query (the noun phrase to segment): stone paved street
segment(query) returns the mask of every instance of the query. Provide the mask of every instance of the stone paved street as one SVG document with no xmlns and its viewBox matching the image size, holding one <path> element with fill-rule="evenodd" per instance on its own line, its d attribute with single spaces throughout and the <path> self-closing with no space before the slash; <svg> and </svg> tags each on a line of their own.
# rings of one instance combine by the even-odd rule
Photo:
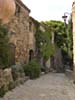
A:
<svg viewBox="0 0 75 100">
<path fill-rule="evenodd" d="M 13 92 L 8 92 L 3 99 L 0 98 L 0 100 L 71 100 L 75 100 L 75 86 L 74 86 L 72 81 L 67 78 L 64 74 L 52 73 L 48 74 L 42 76 L 36 80 L 30 80 L 25 83 L 25 84 L 15 88 L 15 89 L 11 91 Z"/>
</svg>

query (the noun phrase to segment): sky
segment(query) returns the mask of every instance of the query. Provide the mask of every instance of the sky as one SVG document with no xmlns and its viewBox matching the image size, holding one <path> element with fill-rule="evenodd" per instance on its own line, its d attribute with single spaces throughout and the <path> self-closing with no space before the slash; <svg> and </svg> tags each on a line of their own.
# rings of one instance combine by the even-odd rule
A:
<svg viewBox="0 0 75 100">
<path fill-rule="evenodd" d="M 65 12 L 71 13 L 72 5 L 72 0 L 22 0 L 27 7 L 31 10 L 30 16 L 31 16 L 37 20 L 40 21 L 56 20 L 63 20 L 62 17 L 64 15 L 64 11 Z M 68 17 L 70 15 L 66 13 Z"/>
</svg>

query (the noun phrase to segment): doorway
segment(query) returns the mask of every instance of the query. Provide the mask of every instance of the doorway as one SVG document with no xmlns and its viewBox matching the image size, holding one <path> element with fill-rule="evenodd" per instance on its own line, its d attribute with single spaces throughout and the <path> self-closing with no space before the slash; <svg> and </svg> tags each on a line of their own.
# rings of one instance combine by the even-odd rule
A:
<svg viewBox="0 0 75 100">
<path fill-rule="evenodd" d="M 32 49 L 30 49 L 29 52 L 29 63 L 34 57 L 34 53 Z"/>
</svg>

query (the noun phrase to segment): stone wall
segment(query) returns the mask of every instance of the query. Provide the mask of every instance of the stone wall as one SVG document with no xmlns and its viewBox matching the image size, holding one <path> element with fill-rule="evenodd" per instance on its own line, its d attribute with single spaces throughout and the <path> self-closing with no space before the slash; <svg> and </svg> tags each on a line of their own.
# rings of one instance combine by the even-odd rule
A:
<svg viewBox="0 0 75 100">
<path fill-rule="evenodd" d="M 31 22 L 32 23 L 30 27 L 30 19 L 29 15 L 30 11 L 29 9 L 25 8 L 27 6 L 23 7 L 25 6 L 23 5 L 18 2 L 16 5 L 16 12 L 12 19 L 8 24 L 7 26 L 9 29 L 9 33 L 10 43 L 14 44 L 15 46 L 15 53 L 14 51 L 15 55 L 15 59 L 16 63 L 19 62 L 23 63 L 27 63 L 29 59 L 29 50 L 32 49 L 34 50 L 35 46 L 34 31 L 35 33 L 33 26 L 34 28 L 34 25 L 32 21 Z M 31 30 L 29 29 L 31 26 Z"/>
<path fill-rule="evenodd" d="M 74 81 L 75 79 L 75 0 L 74 1 L 72 7 L 72 17 L 73 29 L 73 61 L 74 67 L 74 71 L 73 76 L 74 74 Z"/>
<path fill-rule="evenodd" d="M 10 68 L 9 69 L 1 70 L 0 68 L 0 90 L 3 85 L 7 91 L 8 89 L 8 85 L 12 82 L 13 82 L 12 72 Z"/>
<path fill-rule="evenodd" d="M 35 39 L 36 27 L 35 20 L 31 17 L 30 16 L 29 23 L 29 49 L 33 49 L 31 50 L 35 51 Z"/>
</svg>

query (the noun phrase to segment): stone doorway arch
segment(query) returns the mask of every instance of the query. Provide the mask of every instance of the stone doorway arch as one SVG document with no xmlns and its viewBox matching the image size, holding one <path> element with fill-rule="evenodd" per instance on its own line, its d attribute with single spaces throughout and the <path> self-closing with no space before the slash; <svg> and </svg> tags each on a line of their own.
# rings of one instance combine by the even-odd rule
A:
<svg viewBox="0 0 75 100">
<path fill-rule="evenodd" d="M 29 52 L 29 63 L 34 57 L 34 53 L 33 49 L 30 49 Z"/>
</svg>

